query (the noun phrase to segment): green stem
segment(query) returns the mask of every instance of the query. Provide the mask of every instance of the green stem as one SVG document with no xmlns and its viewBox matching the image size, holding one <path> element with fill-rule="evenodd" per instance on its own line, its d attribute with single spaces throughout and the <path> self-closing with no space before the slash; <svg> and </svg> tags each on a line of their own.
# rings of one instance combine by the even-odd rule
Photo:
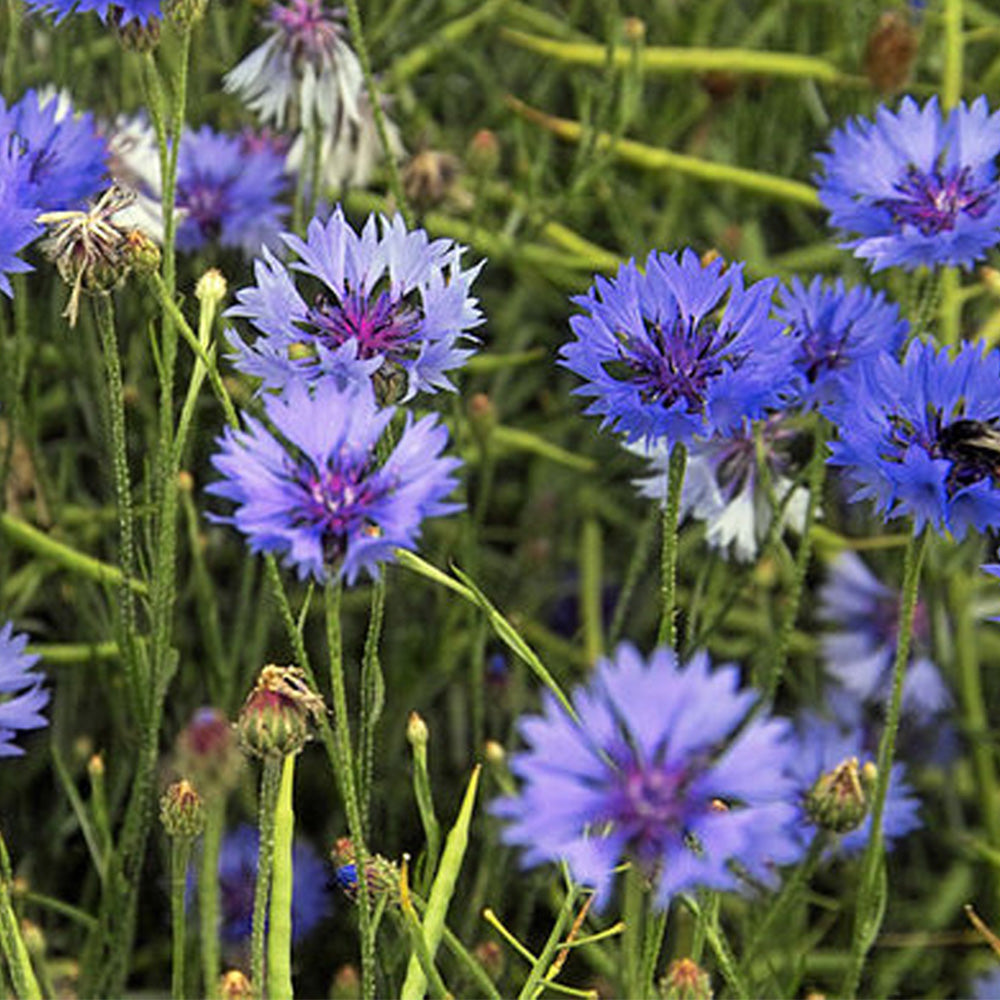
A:
<svg viewBox="0 0 1000 1000">
<path fill-rule="evenodd" d="M 409 229 L 414 225 L 413 216 L 408 204 L 388 133 L 384 112 L 382 108 L 378 89 L 373 72 L 362 23 L 358 0 L 347 0 L 348 23 L 361 66 L 372 113 L 384 154 L 389 187 L 398 209 Z"/>
<path fill-rule="evenodd" d="M 901 712 L 903 684 L 909 656 L 921 568 L 929 537 L 926 528 L 918 535 L 912 536 L 905 555 L 898 636 L 893 671 L 893 679 L 885 726 L 879 746 L 877 782 L 871 810 L 871 827 L 863 859 L 850 958 L 842 995 L 850 1000 L 856 996 L 865 959 L 878 933 L 884 911 L 884 883 L 881 877 L 883 858 L 882 825 Z"/>
<path fill-rule="evenodd" d="M 184 836 L 174 836 L 171 845 L 171 898 L 172 932 L 172 1000 L 182 1000 L 185 996 L 186 915 L 185 897 L 186 875 L 191 855 L 192 838 Z"/>
<path fill-rule="evenodd" d="M 816 414 L 814 418 L 813 439 L 813 448 L 808 471 L 808 496 L 805 522 L 796 554 L 792 586 L 782 618 L 774 657 L 765 687 L 765 703 L 772 703 L 780 685 L 787 662 L 791 641 L 805 588 L 806 578 L 812 551 L 812 528 L 822 493 L 826 466 L 825 421 Z M 774 510 L 772 516 L 779 522 L 783 519 L 783 508 Z M 780 535 L 781 529 L 780 522 L 776 528 Z"/>
<path fill-rule="evenodd" d="M 41 1000 L 42 994 L 33 970 L 29 953 L 21 934 L 19 922 L 12 903 L 11 894 L 12 873 L 5 842 L 0 834 L 0 948 L 6 961 L 14 988 L 15 996 L 24 1000 Z"/>
<path fill-rule="evenodd" d="M 655 985 L 655 979 L 656 969 L 666 933 L 669 911 L 665 908 L 652 914 L 647 914 L 640 976 L 641 996 L 646 997 L 652 997 L 656 996 Z"/>
<path fill-rule="evenodd" d="M 986 712 L 981 669 L 976 641 L 973 585 L 967 574 L 955 573 L 950 582 L 949 589 L 950 606 L 955 629 L 955 654 L 963 712 L 965 717 L 965 733 L 970 742 L 977 793 L 975 797 L 982 814 L 989 846 L 995 850 L 1000 849 L 1000 795 L 989 719 Z M 997 872 L 993 869 L 994 885 L 997 885 Z"/>
<path fill-rule="evenodd" d="M 127 581 L 133 576 L 135 560 L 134 520 L 128 463 L 122 371 L 115 327 L 113 304 L 110 294 L 99 294 L 94 299 L 94 309 L 102 345 L 107 383 L 110 423 L 110 445 L 118 514 L 121 552 L 119 560 L 122 576 L 119 586 L 119 607 L 122 619 L 126 684 L 132 713 L 144 711 L 143 696 L 149 681 L 137 652 L 138 636 L 134 596 Z"/>
<path fill-rule="evenodd" d="M 566 894 L 548 938 L 542 950 L 534 961 L 532 968 L 516 1000 L 535 1000 L 543 991 L 546 985 L 545 980 L 552 962 L 563 939 L 564 929 L 570 921 L 578 894 L 576 888 L 571 885 L 567 888 Z"/>
<path fill-rule="evenodd" d="M 580 543 L 580 604 L 582 611 L 585 656 L 589 663 L 594 663 L 603 653 L 602 588 L 602 539 L 601 526 L 596 516 L 588 514 L 583 521 Z"/>
<path fill-rule="evenodd" d="M 256 994 L 261 997 L 268 997 L 264 979 L 265 935 L 274 853 L 275 813 L 283 771 L 283 757 L 275 753 L 264 756 L 258 810 L 258 818 L 260 835 L 257 872 L 255 885 L 251 935 L 251 981 Z"/>
<path fill-rule="evenodd" d="M 293 994 L 291 963 L 292 935 L 291 916 L 293 881 L 293 866 L 292 853 L 294 826 L 293 801 L 295 754 L 288 754 L 284 760 L 274 816 L 274 843 L 272 880 L 267 939 L 267 996 L 273 1000 L 292 1000 Z"/>
<path fill-rule="evenodd" d="M 217 997 L 220 974 L 219 934 L 219 879 L 218 872 L 222 838 L 225 821 L 226 802 L 224 793 L 219 792 L 206 803 L 206 825 L 203 837 L 199 873 L 198 899 L 200 924 L 200 942 L 204 996 L 211 998 Z"/>
<path fill-rule="evenodd" d="M 622 995 L 639 999 L 642 955 L 644 904 L 647 893 L 641 875 L 634 864 L 628 868 L 625 877 L 625 891 L 622 916 L 625 926 L 622 938 L 623 959 L 622 966 Z"/>
<path fill-rule="evenodd" d="M 961 98 L 963 77 L 963 41 L 962 37 L 963 5 L 962 0 L 944 0 L 943 8 L 944 48 L 944 68 L 941 89 L 942 104 L 945 111 L 950 110 L 958 104 Z"/>
<path fill-rule="evenodd" d="M 334 743 L 337 754 L 337 772 L 355 856 L 358 890 L 357 902 L 361 943 L 362 985 L 362 1000 L 373 1000 L 375 993 L 375 945 L 368 883 L 366 875 L 367 855 L 361 811 L 359 803 L 346 696 L 340 616 L 342 588 L 339 578 L 329 579 L 324 590 L 328 648 L 329 652 L 334 724 Z"/>
<path fill-rule="evenodd" d="M 383 627 L 386 586 L 384 572 L 374 583 L 372 589 L 370 614 L 361 671 L 361 703 L 359 745 L 359 802 L 363 829 L 367 835 L 371 793 L 374 775 L 375 743 L 377 725 L 383 711 L 385 688 L 379 656 L 379 645 Z"/>
<path fill-rule="evenodd" d="M 677 632 L 675 616 L 679 515 L 686 461 L 686 447 L 680 442 L 675 442 L 671 447 L 669 461 L 667 493 L 662 522 L 661 599 L 661 615 L 657 643 L 675 649 L 677 645 Z"/>
</svg>

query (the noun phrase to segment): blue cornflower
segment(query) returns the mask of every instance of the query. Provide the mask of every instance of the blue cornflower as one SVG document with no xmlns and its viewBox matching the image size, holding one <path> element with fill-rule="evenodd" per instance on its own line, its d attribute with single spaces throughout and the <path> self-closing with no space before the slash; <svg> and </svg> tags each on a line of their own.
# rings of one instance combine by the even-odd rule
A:
<svg viewBox="0 0 1000 1000">
<path fill-rule="evenodd" d="M 367 381 L 376 373 L 384 395 L 411 398 L 415 393 L 454 388 L 447 376 L 474 352 L 464 345 L 475 339 L 468 332 L 483 321 L 476 299 L 468 292 L 482 264 L 464 270 L 460 265 L 464 247 L 444 239 L 431 241 L 424 230 L 408 231 L 402 218 L 369 217 L 360 235 L 352 229 L 338 206 L 325 224 L 316 218 L 309 224 L 306 241 L 287 233 L 283 241 L 302 259 L 291 268 L 321 283 L 319 293 L 304 299 L 287 267 L 268 251 L 255 266 L 256 285 L 236 292 L 238 303 L 226 315 L 245 317 L 263 334 L 250 345 L 230 330 L 229 341 L 236 350 L 235 367 L 264 381 L 262 388 L 281 388 L 288 383 L 334 377 L 338 382 Z M 401 389 L 393 384 L 402 379 L 407 384 Z"/>
<path fill-rule="evenodd" d="M 921 108 L 909 97 L 903 99 L 896 114 L 880 105 L 874 122 L 856 117 L 830 137 L 830 153 L 820 154 L 819 199 L 830 212 L 830 224 L 854 237 L 843 245 L 870 262 L 874 271 L 896 265 L 910 271 L 920 266 L 955 265 L 969 266 L 1000 241 L 1000 189 L 997 182 L 996 158 L 1000 150 L 1000 113 L 991 114 L 983 96 L 968 106 L 963 102 L 944 116 L 934 96 Z"/>
<path fill-rule="evenodd" d="M 224 837 L 220 849 L 218 872 L 220 896 L 220 939 L 228 944 L 236 944 L 247 940 L 251 934 L 254 894 L 258 858 L 259 830 L 243 823 Z M 326 863 L 306 841 L 295 838 L 292 851 L 293 879 L 291 919 L 293 941 L 298 941 L 310 932 L 331 910 Z M 193 880 L 189 883 L 187 897 L 189 906 L 194 902 Z"/>
<path fill-rule="evenodd" d="M 286 186 L 283 156 L 268 144 L 250 141 L 243 137 L 215 133 L 209 126 L 203 126 L 198 132 L 184 132 L 178 156 L 177 206 L 183 213 L 177 231 L 177 247 L 186 251 L 196 250 L 215 240 L 224 247 L 238 248 L 249 256 L 258 254 L 263 247 L 276 244 L 287 210 L 279 201 Z"/>
<path fill-rule="evenodd" d="M 12 622 L 8 622 L 0 627 L 0 757 L 21 755 L 24 751 L 13 742 L 19 731 L 40 728 L 48 724 L 41 711 L 49 702 L 49 693 L 42 687 L 43 676 L 32 672 L 40 657 L 26 653 L 27 635 L 14 634 Z"/>
<path fill-rule="evenodd" d="M 878 580 L 855 552 L 844 551 L 832 561 L 827 579 L 819 591 L 818 618 L 833 627 L 823 635 L 821 644 L 827 671 L 859 703 L 885 702 L 888 698 L 899 629 L 900 594 Z M 905 721 L 924 725 L 951 707 L 952 699 L 938 669 L 928 656 L 930 645 L 930 620 L 925 602 L 918 600 L 914 613 L 911 654 L 904 681 L 902 709 Z"/>
<path fill-rule="evenodd" d="M 292 119 L 296 127 L 307 131 L 317 127 L 338 133 L 350 123 L 359 120 L 359 99 L 363 89 L 363 75 L 359 59 L 344 39 L 344 8 L 326 9 L 322 0 L 288 0 L 284 3 L 271 3 L 268 20 L 272 30 L 266 41 L 242 60 L 224 79 L 225 90 L 238 95 L 263 122 L 272 122 L 279 128 L 283 128 L 287 119 Z"/>
<path fill-rule="evenodd" d="M 789 769 L 794 742 L 790 722 L 758 716 L 745 721 L 756 696 L 752 690 L 739 691 L 739 670 L 734 664 L 711 670 L 708 656 L 701 651 L 680 667 L 672 650 L 660 648 L 645 662 L 632 645 L 620 645 L 613 660 L 600 660 L 588 687 L 576 690 L 573 702 L 581 723 L 574 722 L 551 695 L 545 695 L 544 715 L 522 718 L 519 729 L 530 749 L 512 757 L 511 770 L 524 782 L 521 794 L 496 801 L 493 812 L 510 822 L 502 834 L 504 842 L 525 847 L 525 865 L 566 860 L 576 882 L 595 888 L 598 906 L 606 903 L 615 866 L 626 857 L 656 883 L 656 905 L 666 907 L 674 893 L 702 886 L 726 890 L 740 885 L 733 863 L 756 878 L 767 879 L 771 865 L 792 862 L 801 855 L 793 828 L 798 813 Z"/>
<path fill-rule="evenodd" d="M 872 499 L 885 518 L 912 515 L 917 533 L 926 525 L 962 538 L 969 527 L 981 532 L 1000 523 L 1000 481 L 995 447 L 981 447 L 982 439 L 992 433 L 993 422 L 1000 417 L 1000 352 L 967 343 L 952 360 L 945 349 L 938 351 L 931 344 L 914 341 L 902 362 L 884 354 L 854 373 L 842 399 L 826 409 L 838 430 L 839 440 L 832 443 L 830 463 L 844 467 L 847 476 L 858 488 L 852 499 Z"/>
<path fill-rule="evenodd" d="M 392 559 L 395 548 L 413 549 L 424 518 L 455 512 L 460 506 L 443 500 L 458 484 L 452 474 L 461 462 L 440 456 L 448 441 L 448 430 L 431 414 L 415 422 L 410 414 L 393 450 L 382 463 L 376 461 L 375 446 L 394 415 L 395 407 L 379 408 L 369 385 L 342 390 L 331 381 L 319 383 L 312 394 L 305 384 L 292 384 L 284 396 L 266 396 L 263 407 L 278 436 L 252 417 L 246 417 L 247 431 L 227 429 L 212 462 L 225 478 L 208 487 L 208 491 L 238 504 L 233 516 L 218 519 L 247 534 L 252 551 L 282 553 L 303 579 L 310 575 L 322 582 L 333 572 L 352 584 L 362 569 L 377 577 L 379 563 Z"/>
<path fill-rule="evenodd" d="M 0 142 L 0 218 L 4 219 L 0 230 L 0 290 L 9 296 L 14 295 L 7 275 L 32 270 L 29 265 L 15 255 L 41 234 L 42 229 L 33 222 L 38 212 L 37 206 L 31 201 L 29 176 L 30 166 L 15 142 Z"/>
<path fill-rule="evenodd" d="M 10 108 L 0 96 L 0 142 L 18 149 L 28 165 L 28 186 L 24 197 L 41 211 L 74 209 L 99 192 L 106 182 L 108 153 L 105 140 L 100 136 L 91 113 L 75 115 L 67 103 L 54 96 L 43 100 L 35 91 L 30 90 Z"/>
<path fill-rule="evenodd" d="M 846 290 L 841 279 L 830 285 L 817 276 L 806 289 L 796 276 L 789 287 L 781 290 L 782 307 L 776 313 L 787 324 L 798 348 L 794 363 L 800 378 L 800 391 L 804 405 L 822 404 L 839 398 L 842 374 L 852 366 L 869 364 L 882 350 L 894 355 L 903 347 L 910 326 L 900 315 L 898 306 L 886 300 L 885 295 L 861 286 Z"/>
<path fill-rule="evenodd" d="M 162 0 L 26 0 L 27 6 L 31 9 L 44 13 L 53 13 L 57 23 L 70 14 L 77 13 L 96 12 L 105 24 L 109 20 L 118 25 L 125 25 L 135 21 L 144 26 L 164 18 Z"/>
<path fill-rule="evenodd" d="M 807 514 L 810 491 L 794 483 L 796 471 L 791 453 L 798 432 L 777 414 L 772 414 L 754 428 L 747 422 L 729 434 L 695 439 L 690 443 L 681 497 L 681 518 L 688 515 L 705 522 L 708 545 L 745 563 L 755 559 L 760 545 L 767 536 L 774 514 L 772 502 L 781 510 L 782 526 L 801 533 Z M 665 504 L 668 484 L 669 448 L 661 441 L 649 446 L 630 446 L 631 450 L 649 459 L 652 475 L 635 481 L 642 495 Z M 761 480 L 761 461 L 766 469 L 768 482 Z"/>
<path fill-rule="evenodd" d="M 846 761 L 856 758 L 860 766 L 874 762 L 866 752 L 864 735 L 861 730 L 846 731 L 837 723 L 807 711 L 798 720 L 798 745 L 793 757 L 792 769 L 798 785 L 798 800 L 800 804 L 799 834 L 804 847 L 815 833 L 815 828 L 805 809 L 805 798 L 821 775 L 831 771 Z M 882 820 L 882 831 L 887 849 L 891 849 L 895 842 L 922 825 L 918 815 L 920 803 L 907 781 L 904 764 L 897 762 L 892 765 Z M 841 836 L 838 842 L 839 850 L 847 855 L 864 850 L 871 828 L 871 818 L 869 814 L 857 828 Z"/>
<path fill-rule="evenodd" d="M 1000 994 L 1000 967 L 995 967 L 990 971 L 979 976 L 973 981 L 971 996 L 976 1000 L 995 1000 Z"/>
<path fill-rule="evenodd" d="M 792 379 L 793 342 L 782 334 L 781 324 L 770 316 L 774 278 L 745 287 L 740 263 L 727 266 L 718 258 L 704 265 L 689 248 L 678 256 L 653 251 L 648 257 L 644 273 L 632 261 L 622 266 L 613 280 L 597 277 L 586 295 L 572 299 L 589 313 L 572 317 L 570 323 L 576 338 L 561 349 L 562 364 L 587 381 L 574 393 L 596 397 L 585 412 L 604 416 L 603 425 L 626 434 L 628 442 L 644 439 L 688 442 L 693 436 L 726 433 L 778 401 Z"/>
</svg>

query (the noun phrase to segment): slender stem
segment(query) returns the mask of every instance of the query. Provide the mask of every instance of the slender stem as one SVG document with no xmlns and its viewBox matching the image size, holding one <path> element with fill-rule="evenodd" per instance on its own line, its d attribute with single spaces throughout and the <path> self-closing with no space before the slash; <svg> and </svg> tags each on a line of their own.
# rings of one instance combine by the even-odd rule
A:
<svg viewBox="0 0 1000 1000">
<path fill-rule="evenodd" d="M 186 919 L 185 893 L 186 887 L 186 876 L 192 849 L 192 838 L 185 836 L 174 836 L 171 845 L 171 903 L 172 925 L 172 1000 L 182 1000 L 185 996 Z"/>
<path fill-rule="evenodd" d="M 849 1000 L 856 996 L 866 955 L 870 949 L 878 932 L 884 907 L 883 890 L 880 875 L 883 858 L 882 824 L 901 712 L 903 684 L 909 656 L 921 568 L 928 541 L 927 529 L 912 537 L 905 554 L 898 637 L 893 672 L 893 679 L 885 726 L 879 746 L 877 782 L 872 804 L 870 833 L 862 863 L 861 883 L 859 887 L 850 959 L 842 993 Z"/>
<path fill-rule="evenodd" d="M 963 6 L 962 0 L 944 0 L 943 8 L 944 46 L 944 68 L 941 89 L 941 96 L 944 110 L 948 111 L 957 105 L 961 97 L 963 77 L 963 40 L 962 36 Z"/>
<path fill-rule="evenodd" d="M 662 522 L 661 603 L 661 616 L 658 634 L 658 645 L 668 645 L 675 650 L 677 645 L 677 633 L 675 616 L 679 515 L 686 461 L 686 447 L 680 442 L 675 442 L 671 448 L 669 461 L 667 493 Z"/>
<path fill-rule="evenodd" d="M 656 995 L 654 984 L 656 969 L 662 948 L 667 928 L 669 909 L 664 909 L 651 914 L 647 914 L 640 980 L 642 996 L 647 997 L 652 997 Z"/>
<path fill-rule="evenodd" d="M 214 998 L 217 994 L 220 972 L 219 935 L 219 881 L 218 870 L 226 808 L 225 794 L 219 792 L 207 801 L 205 830 L 203 836 L 199 875 L 198 898 L 200 925 L 200 941 L 204 996 Z"/>
<path fill-rule="evenodd" d="M 786 666 L 793 632 L 798 615 L 812 551 L 812 529 L 822 492 L 826 468 L 825 421 L 816 414 L 814 418 L 813 437 L 813 448 L 808 471 L 808 495 L 805 521 L 796 554 L 791 591 L 788 596 L 782 619 L 774 656 L 765 686 L 765 702 L 770 703 L 774 700 Z M 779 522 L 783 519 L 783 510 L 775 509 L 772 515 Z M 776 530 L 781 533 L 780 523 Z"/>
<path fill-rule="evenodd" d="M 1000 850 L 1000 792 L 992 743 L 990 721 L 986 713 L 981 669 L 976 640 L 972 582 L 966 573 L 955 573 L 949 584 L 950 609 L 955 626 L 955 655 L 963 711 L 965 718 L 965 733 L 970 742 L 977 793 L 974 800 L 978 803 L 986 830 L 989 848 Z M 997 888 L 996 870 L 991 868 L 994 878 L 994 887 Z"/>
<path fill-rule="evenodd" d="M 12 880 L 12 873 L 5 842 L 0 834 L 0 950 L 5 958 L 14 988 L 15 996 L 24 1000 L 41 1000 L 42 994 L 33 970 L 29 953 L 22 937 L 18 920 L 12 904 L 10 888 Z"/>
<path fill-rule="evenodd" d="M 291 967 L 292 932 L 291 917 L 293 882 L 293 859 L 292 854 L 294 827 L 293 801 L 295 754 L 288 754 L 284 760 L 274 816 L 274 842 L 272 880 L 267 939 L 267 996 L 273 1000 L 292 1000 L 293 994 Z"/>
<path fill-rule="evenodd" d="M 110 422 L 110 445 L 118 514 L 121 551 L 119 561 L 122 577 L 119 583 L 119 602 L 124 640 L 124 664 L 132 712 L 144 712 L 143 694 L 149 684 L 140 659 L 135 653 L 138 636 L 134 596 L 128 581 L 133 576 L 135 561 L 134 520 L 128 463 L 122 370 L 115 327 L 113 304 L 110 294 L 100 294 L 94 297 L 94 309 L 101 341 L 106 372 Z"/>
<path fill-rule="evenodd" d="M 384 112 L 382 108 L 378 89 L 372 69 L 361 18 L 358 0 L 347 0 L 348 23 L 362 69 L 368 96 L 376 127 L 385 157 L 389 187 L 398 209 L 409 229 L 414 225 L 413 216 L 408 204 L 388 133 Z"/>
<path fill-rule="evenodd" d="M 621 989 L 624 996 L 639 998 L 643 933 L 644 902 L 646 894 L 641 875 L 633 863 L 625 874 L 625 891 L 622 916 L 625 926 L 622 941 L 623 956 Z"/>
<path fill-rule="evenodd" d="M 269 992 L 264 988 L 265 927 L 267 918 L 274 852 L 275 812 L 283 770 L 283 757 L 275 753 L 264 756 L 258 810 L 258 818 L 260 835 L 257 872 L 255 885 L 251 937 L 251 982 L 258 996 L 267 997 Z"/>
<path fill-rule="evenodd" d="M 337 753 L 337 772 L 355 856 L 357 872 L 359 928 L 361 941 L 362 987 L 362 1000 L 373 1000 L 375 993 L 375 953 L 374 930 L 370 908 L 370 896 L 366 874 L 367 856 L 361 812 L 358 799 L 356 776 L 352 749 L 345 683 L 340 615 L 342 588 L 339 579 L 331 578 L 324 589 L 328 647 L 329 653 L 334 722 L 334 742 Z"/>
<path fill-rule="evenodd" d="M 384 572 L 373 584 L 369 624 L 362 663 L 361 684 L 361 704 L 359 742 L 359 803 L 363 828 L 367 835 L 369 819 L 369 809 L 374 771 L 376 725 L 382 713 L 384 698 L 384 683 L 379 656 L 379 645 L 383 627 L 386 586 Z"/>
</svg>

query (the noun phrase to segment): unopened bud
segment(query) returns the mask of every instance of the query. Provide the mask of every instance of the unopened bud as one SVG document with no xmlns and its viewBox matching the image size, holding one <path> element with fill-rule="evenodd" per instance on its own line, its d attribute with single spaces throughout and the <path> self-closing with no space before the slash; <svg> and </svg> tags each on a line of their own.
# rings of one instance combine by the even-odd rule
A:
<svg viewBox="0 0 1000 1000">
<path fill-rule="evenodd" d="M 623 35 L 626 42 L 635 45 L 642 44 L 646 36 L 646 23 L 640 18 L 632 16 L 625 18 L 623 25 Z"/>
<path fill-rule="evenodd" d="M 904 13 L 896 10 L 888 10 L 881 15 L 876 26 L 868 38 L 864 58 L 864 70 L 873 88 L 882 93 L 892 93 L 902 88 L 907 81 L 918 50 L 918 35 Z"/>
<path fill-rule="evenodd" d="M 205 707 L 197 710 L 188 724 L 178 736 L 175 753 L 175 767 L 178 773 L 190 775 L 198 787 L 210 795 L 222 794 L 236 785 L 242 765 L 242 759 L 233 729 L 224 713 L 215 708 Z"/>
<path fill-rule="evenodd" d="M 153 240 L 139 229 L 133 229 L 127 232 L 123 254 L 126 260 L 134 271 L 141 276 L 147 276 L 159 271 L 161 259 L 161 251 Z"/>
<path fill-rule="evenodd" d="M 415 748 L 419 746 L 426 747 L 429 740 L 429 730 L 425 721 L 416 711 L 412 711 L 409 716 L 406 729 L 406 736 L 409 743 Z"/>
<path fill-rule="evenodd" d="M 496 980 L 502 975 L 505 964 L 505 958 L 503 950 L 497 942 L 490 940 L 480 942 L 475 946 L 473 954 L 491 979 Z"/>
<path fill-rule="evenodd" d="M 196 285 L 195 296 L 200 302 L 217 306 L 223 301 L 227 293 L 227 282 L 221 271 L 216 268 L 210 268 L 200 277 Z"/>
<path fill-rule="evenodd" d="M 360 976 L 356 967 L 350 964 L 345 964 L 338 969 L 331 984 L 330 995 L 331 1000 L 360 1000 L 362 994 Z"/>
<path fill-rule="evenodd" d="M 284 756 L 299 751 L 310 737 L 311 721 L 325 710 L 322 698 L 310 688 L 304 672 L 300 668 L 269 665 L 263 668 L 240 713 L 236 726 L 241 746 L 245 752 L 262 757 L 271 755 Z"/>
<path fill-rule="evenodd" d="M 467 409 L 470 425 L 480 447 L 485 447 L 497 423 L 496 409 L 490 397 L 485 393 L 480 392 L 475 394 L 470 398 Z"/>
<path fill-rule="evenodd" d="M 452 191 L 459 175 L 459 163 L 455 156 L 448 153 L 431 150 L 424 150 L 414 155 L 405 166 L 402 175 L 404 191 L 408 201 L 422 209 L 436 206 L 445 200 Z"/>
<path fill-rule="evenodd" d="M 496 741 L 492 740 L 488 740 L 484 745 L 484 755 L 487 762 L 493 765 L 503 765 L 506 760 L 506 753 L 502 745 Z"/>
<path fill-rule="evenodd" d="M 659 992 L 662 1000 L 712 1000 L 713 994 L 710 977 L 692 959 L 685 958 L 673 961 L 659 983 Z"/>
<path fill-rule="evenodd" d="M 39 925 L 32 921 L 25 919 L 20 922 L 21 935 L 25 946 L 33 958 L 41 958 L 45 956 L 47 946 L 45 936 Z"/>
<path fill-rule="evenodd" d="M 500 158 L 500 146 L 496 135 L 491 129 L 479 129 L 469 143 L 466 156 L 469 169 L 475 174 L 482 176 L 488 176 L 494 174 L 499 166 Z"/>
<path fill-rule="evenodd" d="M 224 973 L 220 979 L 218 990 L 221 1000 L 252 1000 L 254 992 L 251 982 L 242 971 L 234 969 Z"/>
<path fill-rule="evenodd" d="M 169 837 L 191 838 L 200 834 L 205 828 L 205 813 L 203 800 L 189 781 L 183 779 L 170 785 L 160 800 L 160 819 Z"/>
<path fill-rule="evenodd" d="M 105 766 L 102 754 L 98 753 L 92 755 L 89 759 L 87 765 L 88 775 L 93 779 L 98 780 L 104 776 L 105 770 Z"/>
<path fill-rule="evenodd" d="M 805 807 L 809 816 L 818 827 L 840 834 L 856 829 L 863 822 L 870 804 L 870 796 L 877 774 L 875 766 L 869 762 L 861 769 L 857 758 L 850 758 L 819 777 L 806 796 Z"/>
<path fill-rule="evenodd" d="M 166 6 L 167 15 L 173 23 L 182 28 L 189 28 L 203 18 L 208 0 L 169 0 Z"/>
<path fill-rule="evenodd" d="M 400 875 L 398 865 L 381 855 L 369 853 L 365 860 L 365 882 L 370 896 L 387 896 L 390 902 L 399 902 Z M 358 887 L 358 870 L 356 853 L 351 838 L 341 837 L 336 842 L 331 855 L 335 868 L 335 873 L 338 886 L 352 900 L 357 899 Z"/>
</svg>

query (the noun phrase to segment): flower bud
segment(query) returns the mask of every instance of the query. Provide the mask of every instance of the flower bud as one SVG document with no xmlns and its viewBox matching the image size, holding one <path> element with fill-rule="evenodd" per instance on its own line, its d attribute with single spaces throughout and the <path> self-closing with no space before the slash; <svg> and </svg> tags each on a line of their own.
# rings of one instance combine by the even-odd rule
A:
<svg viewBox="0 0 1000 1000">
<path fill-rule="evenodd" d="M 499 166 L 500 158 L 500 147 L 496 134 L 488 129 L 479 129 L 469 143 L 466 154 L 466 158 L 470 172 L 484 177 L 493 175 Z"/>
<path fill-rule="evenodd" d="M 197 710 L 188 724 L 178 737 L 175 752 L 175 767 L 178 773 L 190 775 L 197 786 L 211 796 L 223 793 L 234 787 L 237 782 L 242 765 L 242 759 L 232 727 L 224 713 L 215 708 L 205 707 Z"/>
<path fill-rule="evenodd" d="M 251 982 L 242 971 L 234 969 L 223 974 L 219 982 L 218 992 L 221 1000 L 252 1000 L 254 992 Z"/>
<path fill-rule="evenodd" d="M 505 964 L 505 958 L 503 950 L 496 941 L 486 940 L 476 945 L 473 951 L 473 955 L 482 966 L 490 978 L 495 981 L 502 975 Z"/>
<path fill-rule="evenodd" d="M 337 969 L 329 994 L 331 1000 L 360 1000 L 362 995 L 360 978 L 357 968 L 350 964 L 346 964 Z"/>
<path fill-rule="evenodd" d="M 132 229 L 126 234 L 123 252 L 124 259 L 139 276 L 146 276 L 156 273 L 159 269 L 161 261 L 161 251 L 154 241 L 146 234 L 139 229 Z"/>
<path fill-rule="evenodd" d="M 323 699 L 309 687 L 305 674 L 299 668 L 268 665 L 263 668 L 253 689 L 248 696 L 236 724 L 240 744 L 245 752 L 262 757 L 270 755 L 284 756 L 299 751 L 310 737 L 311 720 L 324 711 Z"/>
<path fill-rule="evenodd" d="M 881 14 L 876 26 L 868 38 L 864 58 L 864 70 L 873 88 L 882 93 L 892 93 L 902 88 L 907 80 L 918 50 L 918 35 L 905 14 L 896 10 L 889 10 Z"/>
<path fill-rule="evenodd" d="M 497 422 L 496 408 L 487 394 L 481 392 L 473 395 L 469 400 L 467 411 L 471 427 L 480 448 L 484 448 L 488 442 Z"/>
<path fill-rule="evenodd" d="M 659 983 L 659 992 L 662 1000 L 712 1000 L 713 994 L 710 977 L 692 959 L 685 958 L 673 961 Z"/>
<path fill-rule="evenodd" d="M 870 761 L 861 769 L 857 758 L 850 758 L 831 770 L 821 775 L 806 796 L 805 807 L 809 816 L 818 827 L 840 834 L 856 829 L 863 822 L 870 804 L 870 797 L 877 775 L 876 767 Z"/>
<path fill-rule="evenodd" d="M 174 24 L 183 29 L 189 28 L 203 18 L 209 0 L 168 0 L 166 7 L 166 14 Z"/>
<path fill-rule="evenodd" d="M 633 16 L 625 18 L 623 22 L 623 35 L 626 42 L 633 45 L 637 45 L 641 44 L 645 41 L 646 33 L 646 23 L 640 18 Z"/>
<path fill-rule="evenodd" d="M 223 273 L 216 268 L 209 268 L 198 280 L 195 290 L 195 295 L 199 302 L 211 304 L 216 307 L 224 300 L 227 293 L 227 283 Z"/>
<path fill-rule="evenodd" d="M 390 902 L 397 903 L 399 899 L 400 876 L 398 866 L 393 862 L 381 855 L 375 854 L 366 856 L 365 863 L 366 883 L 369 894 L 373 896 L 388 896 Z M 355 852 L 352 841 L 347 837 L 342 837 L 337 840 L 331 853 L 338 885 L 351 900 L 356 899 L 358 890 L 358 872 Z"/>
<path fill-rule="evenodd" d="M 205 813 L 203 800 L 189 781 L 183 779 L 170 785 L 160 800 L 160 819 L 169 837 L 193 838 L 201 833 L 205 826 Z"/>
<path fill-rule="evenodd" d="M 406 729 L 406 737 L 411 746 L 415 748 L 419 746 L 427 747 L 429 739 L 429 730 L 427 724 L 417 711 L 412 711 L 409 716 Z"/>
<path fill-rule="evenodd" d="M 159 43 L 161 27 L 160 22 L 155 19 L 150 19 L 145 25 L 136 19 L 124 23 L 121 18 L 121 10 L 116 11 L 115 6 L 110 6 L 109 11 L 110 16 L 109 21 L 114 32 L 124 50 L 139 53 L 145 53 L 152 52 Z"/>
</svg>

